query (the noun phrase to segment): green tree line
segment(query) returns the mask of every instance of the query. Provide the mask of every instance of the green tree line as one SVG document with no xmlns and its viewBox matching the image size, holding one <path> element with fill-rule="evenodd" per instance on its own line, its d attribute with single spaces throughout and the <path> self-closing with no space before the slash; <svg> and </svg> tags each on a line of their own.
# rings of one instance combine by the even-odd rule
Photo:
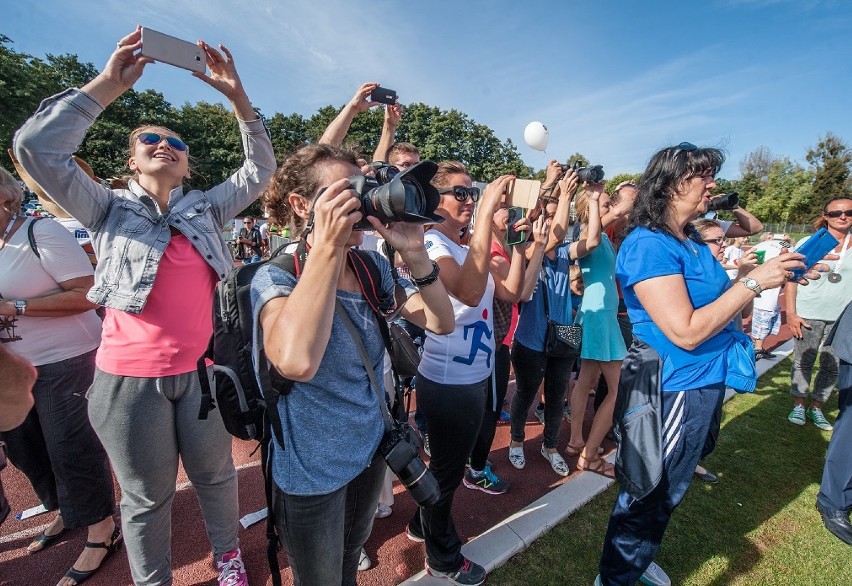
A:
<svg viewBox="0 0 852 586">
<path fill-rule="evenodd" d="M 241 164 L 243 156 L 238 128 L 231 111 L 219 103 L 170 104 L 159 91 L 130 89 L 96 120 L 77 154 L 87 161 L 101 178 L 126 174 L 127 138 L 133 129 L 143 124 L 165 125 L 188 139 L 193 170 L 190 187 L 204 189 L 220 182 Z M 817 217 L 826 201 L 836 195 L 852 195 L 850 175 L 852 152 L 841 138 L 829 132 L 805 153 L 806 167 L 788 157 L 773 155 L 767 147 L 760 147 L 739 163 L 740 180 L 719 179 L 716 192 L 739 191 L 741 204 L 765 222 L 807 223 Z M 544 179 L 544 169 L 536 171 L 525 165 L 511 139 L 501 141 L 488 126 L 480 124 L 459 110 L 444 110 L 421 103 L 408 104 L 396 133 L 396 140 L 412 142 L 419 148 L 423 158 L 437 161 L 451 159 L 463 161 L 476 179 L 488 181 L 504 173 Z M 15 130 L 33 113 L 42 99 L 70 87 L 81 87 L 99 72 L 93 64 L 80 62 L 76 55 L 46 55 L 43 59 L 12 49 L 12 40 L 0 33 L 0 141 L 8 148 Z M 309 117 L 297 113 L 265 115 L 259 111 L 270 131 L 276 155 L 279 162 L 301 145 L 316 141 L 341 109 L 328 104 Z M 377 107 L 355 117 L 346 142 L 368 155 L 376 149 L 384 113 Z M 640 175 L 624 173 L 606 167 L 609 190 L 625 179 L 638 180 Z M 566 162 L 588 164 L 587 157 L 575 152 Z M 2 165 L 11 171 L 11 161 L 2 156 Z"/>
</svg>

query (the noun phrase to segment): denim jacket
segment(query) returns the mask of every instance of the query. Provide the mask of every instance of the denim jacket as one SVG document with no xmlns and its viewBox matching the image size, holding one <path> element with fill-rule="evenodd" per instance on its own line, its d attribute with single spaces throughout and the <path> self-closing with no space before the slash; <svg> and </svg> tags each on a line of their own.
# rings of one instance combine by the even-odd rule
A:
<svg viewBox="0 0 852 586">
<path fill-rule="evenodd" d="M 167 212 L 162 214 L 154 200 L 132 179 L 126 189 L 110 189 L 92 180 L 72 161 L 71 156 L 79 147 L 88 129 L 104 108 L 92 97 L 78 89 L 69 89 L 43 101 L 34 115 L 17 131 L 14 142 L 16 156 L 27 171 L 48 195 L 90 231 L 98 261 L 94 286 L 86 296 L 94 303 L 134 314 L 141 313 L 155 280 L 159 263 L 170 240 L 170 224 L 185 235 L 221 280 L 233 267 L 231 255 L 222 235 L 223 225 L 257 198 L 277 167 L 270 138 L 261 120 L 245 121 L 238 120 L 246 158 L 241 168 L 222 183 L 205 192 L 177 187 L 170 193 Z"/>
</svg>

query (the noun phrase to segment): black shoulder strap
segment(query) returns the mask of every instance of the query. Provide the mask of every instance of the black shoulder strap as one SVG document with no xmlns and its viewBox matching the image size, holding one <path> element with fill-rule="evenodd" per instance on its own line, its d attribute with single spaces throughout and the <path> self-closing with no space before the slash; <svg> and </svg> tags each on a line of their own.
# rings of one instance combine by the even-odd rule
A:
<svg viewBox="0 0 852 586">
<path fill-rule="evenodd" d="M 34 231 L 34 226 L 36 222 L 44 218 L 40 217 L 35 217 L 31 219 L 28 225 L 27 230 L 28 241 L 31 248 L 36 257 L 40 259 L 40 255 L 35 238 Z"/>
<path fill-rule="evenodd" d="M 348 261 L 355 273 L 365 298 L 374 311 L 386 317 L 392 315 L 396 308 L 396 302 L 393 292 L 388 293 L 381 288 L 382 275 L 379 268 L 369 252 L 351 248 L 348 252 Z"/>
</svg>

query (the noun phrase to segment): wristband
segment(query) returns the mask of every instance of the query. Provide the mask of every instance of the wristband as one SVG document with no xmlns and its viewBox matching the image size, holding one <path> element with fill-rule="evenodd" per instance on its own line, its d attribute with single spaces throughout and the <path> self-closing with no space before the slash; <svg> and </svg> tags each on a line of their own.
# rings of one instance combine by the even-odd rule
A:
<svg viewBox="0 0 852 586">
<path fill-rule="evenodd" d="M 412 275 L 411 282 L 419 289 L 425 287 L 434 283 L 438 278 L 440 270 L 438 265 L 436 261 L 432 260 L 432 265 L 433 269 L 430 274 L 422 278 L 416 278 Z"/>
</svg>

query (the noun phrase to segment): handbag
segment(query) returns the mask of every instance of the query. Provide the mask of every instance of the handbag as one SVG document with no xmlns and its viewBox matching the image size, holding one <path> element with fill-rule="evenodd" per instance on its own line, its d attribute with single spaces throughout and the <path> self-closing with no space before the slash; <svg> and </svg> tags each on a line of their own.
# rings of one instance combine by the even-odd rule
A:
<svg viewBox="0 0 852 586">
<path fill-rule="evenodd" d="M 547 326 L 545 335 L 544 350 L 548 357 L 556 357 L 560 358 L 575 357 L 579 355 L 582 341 L 582 327 L 574 324 L 562 324 L 551 320 L 549 316 L 549 303 L 547 293 L 547 276 L 542 267 L 541 274 L 543 288 L 542 292 Z"/>
<path fill-rule="evenodd" d="M 393 369 L 400 378 L 416 377 L 421 356 L 417 346 L 406 330 L 397 323 L 391 322 L 388 326 L 390 341 L 390 356 Z"/>
</svg>

